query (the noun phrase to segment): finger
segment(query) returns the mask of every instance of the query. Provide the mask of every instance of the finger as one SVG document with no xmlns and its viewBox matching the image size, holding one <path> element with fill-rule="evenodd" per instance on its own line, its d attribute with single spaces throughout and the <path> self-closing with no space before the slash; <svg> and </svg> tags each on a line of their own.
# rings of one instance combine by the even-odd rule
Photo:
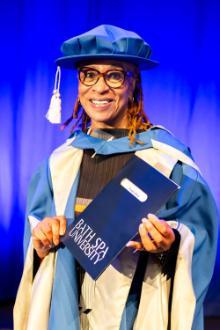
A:
<svg viewBox="0 0 220 330">
<path fill-rule="evenodd" d="M 34 241 L 40 241 L 43 246 L 50 246 L 51 244 L 50 240 L 48 240 L 48 239 L 41 229 L 40 226 L 35 227 L 32 233 L 32 237 Z"/>
<path fill-rule="evenodd" d="M 175 235 L 172 228 L 170 226 L 167 222 L 163 220 L 159 220 L 156 216 L 152 215 L 150 215 L 152 226 L 154 223 L 154 228 L 157 228 L 158 231 L 161 236 L 161 237 L 154 238 L 156 242 L 158 247 L 165 251 L 169 250 L 172 244 L 175 240 Z M 162 234 L 161 232 L 162 230 Z"/>
<path fill-rule="evenodd" d="M 52 224 L 52 228 L 53 240 L 54 245 L 58 245 L 60 241 L 59 235 L 60 229 L 60 225 L 59 221 L 55 220 L 57 219 L 52 219 L 51 224 Z"/>
<path fill-rule="evenodd" d="M 142 221 L 145 225 L 150 235 L 155 242 L 157 246 L 160 250 L 166 251 L 170 249 L 171 246 L 175 240 L 175 235 L 172 229 L 168 223 L 166 221 L 157 219 L 156 222 L 158 225 L 158 220 L 165 226 L 166 230 L 166 236 L 164 236 L 160 233 L 158 229 L 156 229 L 156 224 L 154 227 L 153 224 L 149 220 L 143 219 L 142 220 Z"/>
<path fill-rule="evenodd" d="M 149 237 L 154 243 L 157 247 L 160 247 L 163 242 L 164 238 L 165 239 L 162 235 L 151 222 L 147 219 L 142 219 L 142 222 L 146 230 Z"/>
<path fill-rule="evenodd" d="M 144 248 L 145 249 L 150 252 L 156 252 L 157 248 L 156 244 L 153 242 L 147 234 L 146 228 L 145 228 L 144 224 L 140 224 L 139 229 L 139 231 L 141 239 L 142 244 Z"/>
<path fill-rule="evenodd" d="M 42 242 L 41 241 L 36 239 L 36 238 L 31 239 L 33 240 L 33 246 L 36 252 L 40 259 L 44 258 L 47 254 L 48 256 L 48 254 L 50 250 L 50 246 L 42 245 Z"/>
<path fill-rule="evenodd" d="M 66 224 L 67 222 L 65 217 L 63 216 L 59 216 L 56 218 L 58 218 L 60 222 L 60 226 L 59 233 L 61 236 L 65 234 L 66 230 Z"/>
<path fill-rule="evenodd" d="M 37 254 L 41 259 L 45 257 L 49 253 L 51 246 L 48 241 L 43 239 L 44 235 L 42 233 L 42 237 L 38 231 L 38 235 L 41 236 L 39 240 L 38 238 L 32 236 L 33 246 Z"/>
<path fill-rule="evenodd" d="M 133 241 L 129 241 L 126 245 L 127 247 L 131 247 L 137 250 L 142 250 L 143 248 L 143 246 L 141 242 Z"/>
<path fill-rule="evenodd" d="M 46 245 L 48 244 L 44 245 L 43 246 L 42 241 L 35 239 L 37 238 L 32 238 L 33 244 L 34 249 L 37 251 L 44 252 L 42 253 L 48 252 L 49 252 L 49 251 L 51 247 L 51 245 Z"/>
<path fill-rule="evenodd" d="M 148 214 L 148 217 L 147 218 L 152 224 L 162 235 L 166 237 L 169 233 L 168 232 L 169 226 L 166 221 L 162 220 L 161 220 L 153 214 Z"/>
<path fill-rule="evenodd" d="M 42 249 L 43 245 L 42 242 L 34 237 L 32 237 L 33 245 L 36 250 Z"/>
<path fill-rule="evenodd" d="M 175 235 L 171 227 L 172 236 L 171 234 L 168 238 L 165 238 L 161 244 L 162 249 L 164 250 L 162 251 L 168 251 L 170 249 L 172 245 L 175 240 Z"/>
<path fill-rule="evenodd" d="M 49 221 L 47 221 L 43 222 L 41 227 L 40 228 L 41 230 L 50 242 L 51 245 L 53 241 L 52 225 L 50 218 Z"/>
</svg>

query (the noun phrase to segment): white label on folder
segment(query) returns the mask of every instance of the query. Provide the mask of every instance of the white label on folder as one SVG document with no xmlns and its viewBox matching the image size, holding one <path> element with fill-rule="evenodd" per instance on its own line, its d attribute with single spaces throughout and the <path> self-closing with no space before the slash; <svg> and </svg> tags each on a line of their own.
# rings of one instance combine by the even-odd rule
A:
<svg viewBox="0 0 220 330">
<path fill-rule="evenodd" d="M 129 192 L 141 202 L 145 202 L 148 198 L 148 195 L 142 190 L 132 182 L 129 179 L 125 178 L 120 182 L 120 185 L 124 188 Z"/>
</svg>

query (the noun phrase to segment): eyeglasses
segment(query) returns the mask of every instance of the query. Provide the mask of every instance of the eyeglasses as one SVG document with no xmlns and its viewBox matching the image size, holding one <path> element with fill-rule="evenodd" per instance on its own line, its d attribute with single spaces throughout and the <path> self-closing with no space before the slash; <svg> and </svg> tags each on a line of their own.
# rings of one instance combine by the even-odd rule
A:
<svg viewBox="0 0 220 330">
<path fill-rule="evenodd" d="M 80 82 L 86 86 L 92 86 L 96 84 L 102 75 L 102 78 L 103 76 L 105 82 L 109 87 L 113 88 L 117 88 L 121 87 L 124 83 L 126 77 L 129 77 L 133 76 L 133 73 L 129 71 L 117 70 L 109 70 L 103 73 L 102 73 L 95 69 L 87 67 L 83 67 L 79 69 L 78 74 Z"/>
</svg>

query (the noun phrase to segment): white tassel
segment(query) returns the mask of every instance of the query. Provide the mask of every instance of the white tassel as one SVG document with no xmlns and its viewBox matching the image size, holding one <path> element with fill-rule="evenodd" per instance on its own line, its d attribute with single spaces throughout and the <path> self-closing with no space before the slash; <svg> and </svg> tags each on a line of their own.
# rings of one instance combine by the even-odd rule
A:
<svg viewBox="0 0 220 330">
<path fill-rule="evenodd" d="M 51 98 L 50 104 L 46 117 L 50 123 L 57 124 L 61 123 L 61 107 L 60 88 L 61 70 L 59 66 L 58 65 L 55 77 L 55 82 L 54 87 L 53 94 Z"/>
</svg>

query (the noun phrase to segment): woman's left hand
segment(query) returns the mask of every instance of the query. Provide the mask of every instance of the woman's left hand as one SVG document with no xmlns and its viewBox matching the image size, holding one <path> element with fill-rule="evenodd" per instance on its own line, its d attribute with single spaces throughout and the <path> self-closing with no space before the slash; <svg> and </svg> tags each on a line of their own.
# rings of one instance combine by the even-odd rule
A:
<svg viewBox="0 0 220 330">
<path fill-rule="evenodd" d="M 133 241 L 129 241 L 127 245 L 128 247 L 132 247 L 138 250 L 145 250 L 152 253 L 161 253 L 169 250 L 172 244 L 175 240 L 175 235 L 172 229 L 168 223 L 164 220 L 158 218 L 152 214 L 148 214 L 148 217 L 142 219 L 142 222 L 139 227 L 139 231 L 141 242 Z"/>
</svg>

